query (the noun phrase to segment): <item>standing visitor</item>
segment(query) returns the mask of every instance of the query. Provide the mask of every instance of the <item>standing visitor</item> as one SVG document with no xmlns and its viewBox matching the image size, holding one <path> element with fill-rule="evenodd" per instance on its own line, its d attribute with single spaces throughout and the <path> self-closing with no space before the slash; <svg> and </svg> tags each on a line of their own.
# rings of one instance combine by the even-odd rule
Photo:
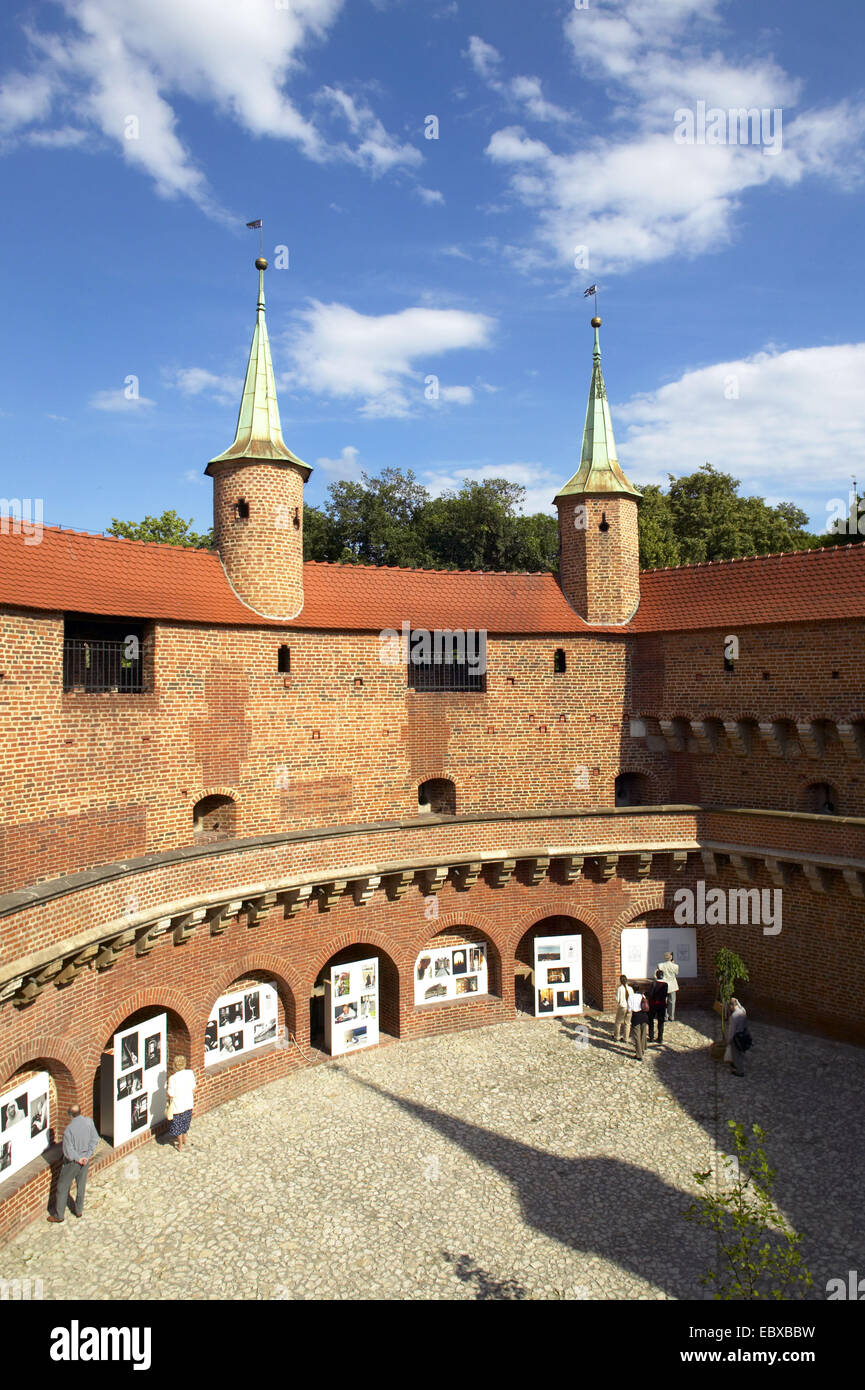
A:
<svg viewBox="0 0 865 1390">
<path fill-rule="evenodd" d="M 168 1135 L 179 1153 L 186 1140 L 191 1122 L 196 1082 L 193 1070 L 188 1068 L 185 1056 L 177 1055 L 174 1059 L 174 1070 L 167 1083 L 167 1091 L 171 1113 Z"/>
<path fill-rule="evenodd" d="M 627 978 L 623 973 L 620 978 L 616 994 L 616 1010 L 614 1030 L 614 1040 L 619 1041 L 624 1033 L 624 1042 L 628 1042 L 630 1038 L 631 1014 L 628 1005 L 630 990 Z"/>
<path fill-rule="evenodd" d="M 668 987 L 660 967 L 656 970 L 656 976 L 649 989 L 648 1040 L 651 1044 L 654 1040 L 654 1028 L 657 1023 L 658 1039 L 658 1046 L 663 1045 L 664 1025 L 668 994 Z"/>
<path fill-rule="evenodd" d="M 731 1062 L 733 1075 L 744 1076 L 744 1055 L 751 1042 L 750 1033 L 748 1029 L 746 1011 L 738 999 L 733 996 L 730 1001 L 732 1011 L 727 1024 L 727 1045 L 723 1060 Z"/>
<path fill-rule="evenodd" d="M 628 1002 L 628 1006 L 630 1013 L 631 1029 L 637 1058 L 641 1061 L 644 1059 L 649 1011 L 648 1001 L 644 995 L 634 988 L 631 993 Z"/>
<path fill-rule="evenodd" d="M 679 988 L 678 982 L 679 966 L 675 961 L 671 952 L 665 952 L 664 961 L 660 963 L 658 967 L 667 986 L 666 1016 L 668 1021 L 674 1021 L 675 1015 L 676 996 Z"/>
<path fill-rule="evenodd" d="M 73 1180 L 76 1185 L 76 1198 L 72 1213 L 78 1218 L 82 1218 L 86 1184 L 89 1162 L 99 1143 L 99 1136 L 91 1118 L 82 1116 L 79 1105 L 73 1105 L 67 1112 L 70 1122 L 64 1130 L 62 1141 L 63 1160 L 58 1181 L 56 1200 L 56 1214 L 49 1214 L 48 1221 L 58 1224 L 63 1223 Z"/>
</svg>

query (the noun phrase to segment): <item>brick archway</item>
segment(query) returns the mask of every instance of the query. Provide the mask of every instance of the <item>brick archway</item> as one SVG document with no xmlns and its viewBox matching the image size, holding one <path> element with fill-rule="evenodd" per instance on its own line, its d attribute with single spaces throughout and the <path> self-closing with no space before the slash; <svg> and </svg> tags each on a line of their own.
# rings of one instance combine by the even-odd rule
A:
<svg viewBox="0 0 865 1390">
<path fill-rule="evenodd" d="M 583 1002 L 587 1007 L 604 1008 L 604 962 L 601 938 L 598 931 L 586 921 L 587 914 L 579 915 L 561 911 L 556 911 L 540 917 L 535 914 L 513 946 L 513 957 L 516 971 L 517 963 L 530 968 L 534 967 L 533 948 L 534 937 L 540 935 L 580 935 L 582 942 L 582 960 Z"/>
<path fill-rule="evenodd" d="M 427 921 L 424 929 L 419 930 L 412 945 L 412 955 L 409 967 L 410 973 L 407 988 L 413 999 L 415 962 L 424 949 L 439 935 L 457 932 L 462 930 L 478 932 L 488 944 L 488 991 L 513 1006 L 513 975 L 509 967 L 505 967 L 505 957 L 499 936 L 500 930 L 498 923 L 488 914 L 468 910 L 451 912 Z"/>
<path fill-rule="evenodd" d="M 35 1035 L 27 1042 L 18 1045 L 0 1064 L 0 1090 L 5 1090 L 15 1073 L 30 1067 L 48 1071 L 55 1083 L 57 1090 L 57 1106 L 59 1115 L 63 1115 L 69 1106 L 77 1104 L 84 1108 L 88 1098 L 86 1065 L 81 1053 L 65 1039 L 51 1035 Z M 51 1126 L 57 1131 L 58 1121 Z"/>
<path fill-rule="evenodd" d="M 211 993 L 199 1016 L 199 1025 L 203 1043 L 203 1034 L 208 1018 L 216 1000 L 223 994 L 229 992 L 231 985 L 237 980 L 248 974 L 262 973 L 272 977 L 281 996 L 285 1015 L 285 1024 L 289 1032 L 297 1035 L 298 1021 L 298 1003 L 304 996 L 303 982 L 295 967 L 286 959 L 274 953 L 262 951 L 248 953 L 240 957 L 227 967 L 211 986 Z"/>
<path fill-rule="evenodd" d="M 381 952 L 379 986 L 380 1032 L 396 1037 L 401 1035 L 401 1001 L 410 982 L 412 966 L 408 962 L 405 951 L 397 950 L 394 943 L 382 933 L 374 929 L 364 930 L 361 923 L 357 928 L 336 934 L 318 953 L 315 972 L 309 980 L 307 995 L 311 1003 L 310 1032 L 314 1032 L 313 993 L 315 982 L 327 965 L 337 957 L 343 956 L 347 964 L 351 954 L 368 947 Z"/>
</svg>

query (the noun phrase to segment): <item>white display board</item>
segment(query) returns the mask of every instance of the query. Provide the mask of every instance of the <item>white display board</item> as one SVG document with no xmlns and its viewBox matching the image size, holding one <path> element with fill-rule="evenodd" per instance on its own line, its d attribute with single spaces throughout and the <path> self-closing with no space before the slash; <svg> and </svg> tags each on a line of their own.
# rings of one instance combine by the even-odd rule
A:
<svg viewBox="0 0 865 1390">
<path fill-rule="evenodd" d="M 675 961 L 679 966 L 679 979 L 697 978 L 696 927 L 659 926 L 646 928 L 624 928 L 621 937 L 621 971 L 631 979 L 652 979 L 658 966 L 662 962 L 666 952 L 671 952 Z"/>
<path fill-rule="evenodd" d="M 218 999 L 210 1015 L 205 1034 L 205 1066 L 210 1066 L 275 1042 L 277 1037 L 278 997 L 274 986 L 264 983 L 257 983 L 224 995 Z"/>
<path fill-rule="evenodd" d="M 112 1042 L 113 1052 L 103 1058 L 101 1074 L 101 1112 L 102 1128 L 116 1148 L 164 1119 L 168 1065 L 167 1050 L 167 1019 L 164 1013 L 134 1027 L 123 1030 L 114 1035 Z"/>
<path fill-rule="evenodd" d="M 456 946 L 430 947 L 418 956 L 415 967 L 414 999 L 416 1006 L 446 999 L 465 999 L 488 993 L 488 981 L 486 947 L 483 943 L 462 943 Z"/>
<path fill-rule="evenodd" d="M 549 1017 L 583 1013 L 582 970 L 582 943 L 580 935 L 559 935 L 534 938 L 535 1017 Z"/>
<path fill-rule="evenodd" d="M 18 1171 L 44 1150 L 49 1145 L 49 1112 L 50 1106 L 49 1073 L 42 1072 L 13 1088 L 0 1097 L 0 1182 Z"/>
<path fill-rule="evenodd" d="M 379 959 L 375 957 L 366 960 L 331 967 L 330 979 L 325 981 L 325 1041 L 330 1054 L 334 1056 L 376 1045 L 379 1039 Z"/>
</svg>

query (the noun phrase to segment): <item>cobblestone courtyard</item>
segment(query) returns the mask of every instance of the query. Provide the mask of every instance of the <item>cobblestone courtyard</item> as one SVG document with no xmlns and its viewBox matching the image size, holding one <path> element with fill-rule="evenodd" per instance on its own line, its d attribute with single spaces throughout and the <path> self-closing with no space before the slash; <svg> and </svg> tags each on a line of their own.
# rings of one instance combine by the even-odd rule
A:
<svg viewBox="0 0 865 1390">
<path fill-rule="evenodd" d="M 824 1298 L 826 1280 L 865 1266 L 861 1193 L 865 1051 L 758 1025 L 745 1081 L 710 1059 L 706 1042 L 716 1033 L 714 1015 L 690 1012 L 667 1030 L 667 1045 L 638 1064 L 631 1048 L 613 1043 L 610 1020 L 589 1021 L 589 1046 L 578 1045 L 570 1020 L 525 1020 L 382 1049 L 307 1070 L 193 1120 L 191 1139 L 182 1155 L 162 1144 L 148 1145 L 90 1180 L 84 1219 L 58 1227 L 36 1221 L 0 1253 L 1 1277 L 42 1279 L 45 1299 L 558 1299 L 703 1298 L 697 1279 L 711 1265 L 713 1249 L 705 1234 L 681 1219 L 695 1189 L 692 1173 L 711 1162 L 716 1142 L 728 1148 L 726 1119 L 757 1120 L 769 1133 L 768 1152 L 779 1171 L 777 1194 L 787 1215 L 805 1235 L 803 1254 L 816 1280 L 811 1297 Z"/>
</svg>

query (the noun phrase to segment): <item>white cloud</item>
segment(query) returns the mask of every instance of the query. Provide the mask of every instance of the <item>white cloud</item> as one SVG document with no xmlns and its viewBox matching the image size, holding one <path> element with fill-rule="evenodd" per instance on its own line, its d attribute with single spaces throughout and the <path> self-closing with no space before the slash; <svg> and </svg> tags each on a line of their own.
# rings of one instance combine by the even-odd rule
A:
<svg viewBox="0 0 865 1390">
<path fill-rule="evenodd" d="M 126 0 L 61 0 L 72 28 L 28 34 L 37 55 L 32 71 L 9 73 L 0 92 L 0 127 L 45 144 L 59 132 L 26 130 L 56 109 L 76 127 L 83 123 L 94 138 L 110 142 L 128 162 L 150 175 L 162 196 L 186 195 L 212 216 L 226 218 L 208 190 L 206 177 L 179 132 L 175 103 L 183 100 L 208 105 L 252 135 L 291 141 L 310 159 L 349 161 L 374 174 L 422 161 L 419 152 L 392 137 L 368 107 L 342 94 L 335 104 L 349 124 L 352 140 L 332 140 L 313 118 L 302 113 L 285 88 L 302 67 L 303 52 L 328 34 L 345 0 L 292 0 L 283 7 L 271 2 L 251 6 L 232 0 L 151 0 L 135 5 Z M 333 88 L 319 107 L 334 111 Z"/>
<path fill-rule="evenodd" d="M 447 351 L 488 347 L 495 321 L 481 314 L 454 309 L 412 307 L 396 313 L 377 316 L 360 314 L 345 304 L 314 301 L 299 315 L 301 331 L 292 335 L 287 345 L 294 363 L 288 383 L 322 396 L 360 399 L 359 413 L 369 418 L 406 417 L 424 406 L 424 377 L 435 373 L 438 359 Z M 470 388 L 445 388 L 462 391 Z"/>
<path fill-rule="evenodd" d="M 578 148 L 558 149 L 511 124 L 495 132 L 487 145 L 487 157 L 508 173 L 512 195 L 536 217 L 531 245 L 510 249 L 509 259 L 528 273 L 549 266 L 573 266 L 576 247 L 587 247 L 590 275 L 713 250 L 730 243 L 742 198 L 751 189 L 765 185 L 790 186 L 816 174 L 849 188 L 862 181 L 865 104 L 842 100 L 834 107 L 792 114 L 802 85 L 770 59 L 729 61 L 717 48 L 700 47 L 707 40 L 717 45 L 721 0 L 610 0 L 605 6 L 569 11 L 564 31 L 585 80 L 606 82 L 618 103 L 607 131 L 582 140 Z M 698 102 L 727 111 L 749 108 L 781 112 L 781 139 L 773 150 L 750 144 L 686 145 L 673 140 L 677 109 L 695 110 Z M 530 79 L 504 79 L 499 55 L 487 45 L 469 51 L 476 69 L 496 89 L 513 93 L 517 82 L 527 114 L 543 98 Z M 774 116 L 767 135 L 778 128 Z"/>
<path fill-rule="evenodd" d="M 358 479 L 360 470 L 357 465 L 359 450 L 354 446 L 349 445 L 343 447 L 338 458 L 334 459 L 323 457 L 316 459 L 316 468 L 322 469 L 331 479 L 338 480 Z"/>
<path fill-rule="evenodd" d="M 423 187 L 419 185 L 415 187 L 415 191 L 424 203 L 429 205 L 436 204 L 444 205 L 445 201 L 443 194 L 440 191 Z"/>
<path fill-rule="evenodd" d="M 441 386 L 439 394 L 439 398 L 442 402 L 463 405 L 473 404 L 474 394 L 472 388 L 466 385 L 454 385 L 452 386 Z"/>
<path fill-rule="evenodd" d="M 239 403 L 243 387 L 243 378 L 215 374 L 206 369 L 195 367 L 177 369 L 163 373 L 167 383 L 173 386 L 186 396 L 194 396 L 205 394 L 221 402 L 232 402 Z"/>
<path fill-rule="evenodd" d="M 545 99 L 543 95 L 540 79 L 533 76 L 517 76 L 511 79 L 503 79 L 500 75 L 503 64 L 502 56 L 496 48 L 476 35 L 470 37 L 468 48 L 463 55 L 468 58 L 477 74 L 491 90 L 497 93 L 509 104 L 523 107 L 526 115 L 536 120 L 568 123 L 574 119 L 573 115 Z"/>
<path fill-rule="evenodd" d="M 666 483 L 667 473 L 689 474 L 706 462 L 743 480 L 743 491 L 794 499 L 825 521 L 825 504 L 831 497 L 846 496 L 856 459 L 865 456 L 865 419 L 862 412 L 862 381 L 865 376 L 865 343 L 769 351 L 689 371 L 677 380 L 611 409 L 621 462 L 631 481 Z"/>
<path fill-rule="evenodd" d="M 154 405 L 155 401 L 145 396 L 128 396 L 124 388 L 119 388 L 112 390 L 104 390 L 94 393 L 88 403 L 90 408 L 108 412 L 134 414 Z"/>
</svg>

